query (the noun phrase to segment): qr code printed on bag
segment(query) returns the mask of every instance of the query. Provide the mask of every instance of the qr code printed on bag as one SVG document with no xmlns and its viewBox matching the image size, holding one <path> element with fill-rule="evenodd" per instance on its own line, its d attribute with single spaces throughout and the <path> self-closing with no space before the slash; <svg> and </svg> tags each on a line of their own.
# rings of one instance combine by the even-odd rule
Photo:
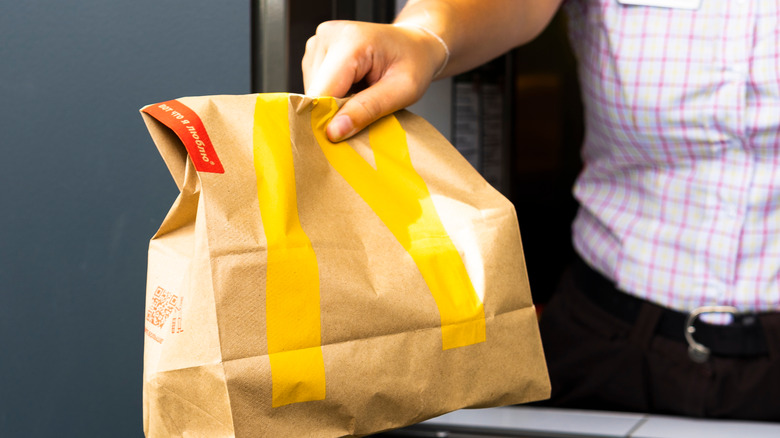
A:
<svg viewBox="0 0 780 438">
<path fill-rule="evenodd" d="M 151 304 L 147 311 L 146 320 L 153 325 L 162 328 L 168 318 L 174 311 L 181 312 L 182 306 L 182 298 L 166 290 L 161 287 L 157 287 L 153 295 Z M 181 324 L 179 317 L 179 327 Z"/>
</svg>

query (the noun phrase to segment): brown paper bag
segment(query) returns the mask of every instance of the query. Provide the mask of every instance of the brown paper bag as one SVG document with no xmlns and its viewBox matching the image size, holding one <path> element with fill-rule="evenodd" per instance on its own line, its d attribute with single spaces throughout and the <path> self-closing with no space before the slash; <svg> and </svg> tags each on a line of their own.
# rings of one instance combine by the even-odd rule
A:
<svg viewBox="0 0 780 438">
<path fill-rule="evenodd" d="M 359 436 L 411 424 L 460 408 L 515 404 L 548 397 L 549 387 L 513 206 L 480 177 L 444 138 L 422 119 L 405 111 L 383 118 L 351 141 L 334 144 L 325 139 L 324 126 L 338 108 L 337 100 L 286 94 L 192 97 L 146 106 L 141 113 L 181 192 L 150 244 L 145 327 L 144 383 L 144 428 L 148 437 L 320 437 Z"/>
</svg>

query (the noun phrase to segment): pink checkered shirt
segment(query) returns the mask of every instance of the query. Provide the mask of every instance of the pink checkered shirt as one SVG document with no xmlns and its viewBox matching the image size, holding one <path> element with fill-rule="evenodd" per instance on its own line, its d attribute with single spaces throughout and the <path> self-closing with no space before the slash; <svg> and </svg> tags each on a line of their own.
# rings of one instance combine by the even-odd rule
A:
<svg viewBox="0 0 780 438">
<path fill-rule="evenodd" d="M 730 305 L 742 310 L 780 309 L 780 54 L 780 0 L 702 0 L 699 10 L 620 5 L 616 0 L 566 0 L 572 43 L 579 60 L 587 127 L 583 153 L 585 165 L 573 192 L 582 205 L 573 226 L 575 248 L 591 266 L 614 280 L 620 289 L 668 307 L 686 311 L 702 305 Z"/>
</svg>

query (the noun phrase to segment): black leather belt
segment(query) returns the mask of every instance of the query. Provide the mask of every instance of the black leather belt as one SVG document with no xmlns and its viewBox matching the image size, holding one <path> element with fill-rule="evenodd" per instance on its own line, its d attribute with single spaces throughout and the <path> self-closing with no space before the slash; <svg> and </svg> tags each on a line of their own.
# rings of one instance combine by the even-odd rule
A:
<svg viewBox="0 0 780 438">
<path fill-rule="evenodd" d="M 767 341 L 757 313 L 738 313 L 734 315 L 732 323 L 724 325 L 709 324 L 697 319 L 690 322 L 696 331 L 693 335 L 698 343 L 707 347 L 713 355 L 742 357 L 764 355 L 768 354 Z M 625 293 L 616 288 L 610 280 L 588 266 L 585 262 L 578 258 L 574 265 L 574 279 L 581 291 L 594 303 L 616 317 L 630 323 L 636 321 L 644 304 L 656 305 L 634 296 Z M 663 307 L 655 332 L 663 337 L 687 344 L 685 334 L 690 315 L 682 312 Z"/>
</svg>

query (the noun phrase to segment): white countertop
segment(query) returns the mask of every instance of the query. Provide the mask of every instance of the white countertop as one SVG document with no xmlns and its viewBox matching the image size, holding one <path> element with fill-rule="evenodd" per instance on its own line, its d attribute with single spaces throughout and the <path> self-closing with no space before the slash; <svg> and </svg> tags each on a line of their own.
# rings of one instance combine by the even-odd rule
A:
<svg viewBox="0 0 780 438">
<path fill-rule="evenodd" d="M 507 407 L 455 411 L 419 424 L 427 429 L 440 429 L 444 431 L 473 431 L 491 432 L 504 436 L 559 437 L 595 437 L 654 438 L 693 438 L 697 437 L 716 438 L 780 438 L 780 423 L 772 423 L 688 418 L 642 414 L 532 407 L 511 406 Z"/>
</svg>

